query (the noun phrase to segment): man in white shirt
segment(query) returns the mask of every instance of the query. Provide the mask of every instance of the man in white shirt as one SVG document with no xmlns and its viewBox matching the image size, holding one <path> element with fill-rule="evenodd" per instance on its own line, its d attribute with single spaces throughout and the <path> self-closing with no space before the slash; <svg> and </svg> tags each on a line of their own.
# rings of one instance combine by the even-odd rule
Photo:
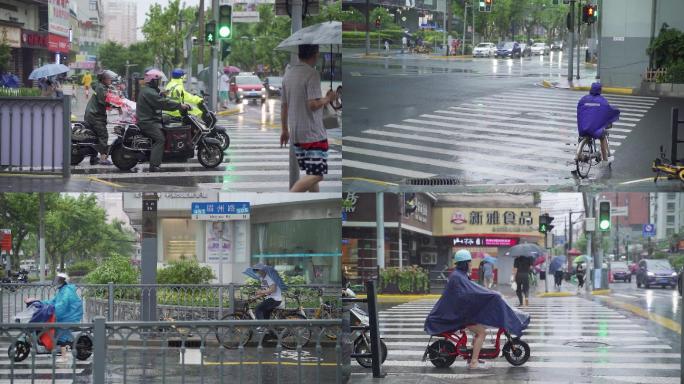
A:
<svg viewBox="0 0 684 384">
<path fill-rule="evenodd" d="M 225 72 L 220 76 L 219 81 L 219 86 L 218 84 L 219 92 L 220 104 L 224 110 L 228 108 L 227 104 L 229 97 L 229 83 L 230 79 L 227 71 L 223 71 Z"/>
<path fill-rule="evenodd" d="M 272 311 L 280 305 L 282 301 L 282 293 L 281 288 L 278 283 L 267 271 L 268 267 L 261 264 L 258 264 L 251 268 L 257 273 L 260 278 L 261 285 L 261 289 L 256 292 L 256 297 L 265 297 L 267 298 L 255 307 L 255 315 L 257 319 L 269 319 Z M 278 274 L 276 270 L 272 270 L 272 273 Z"/>
</svg>

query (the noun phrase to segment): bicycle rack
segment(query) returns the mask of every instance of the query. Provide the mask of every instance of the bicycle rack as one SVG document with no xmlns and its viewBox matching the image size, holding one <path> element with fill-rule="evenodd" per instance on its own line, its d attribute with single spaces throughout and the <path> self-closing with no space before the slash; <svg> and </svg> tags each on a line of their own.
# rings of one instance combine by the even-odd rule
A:
<svg viewBox="0 0 684 384">
<path fill-rule="evenodd" d="M 371 349 L 371 353 L 359 354 L 352 353 L 350 358 L 371 358 L 372 364 L 373 378 L 383 378 L 387 375 L 382 370 L 382 366 L 379 328 L 377 312 L 377 301 L 375 283 L 372 279 L 365 282 L 366 290 L 366 298 L 342 298 L 343 303 L 368 303 L 369 326 L 349 326 L 350 330 L 370 331 Z"/>
</svg>

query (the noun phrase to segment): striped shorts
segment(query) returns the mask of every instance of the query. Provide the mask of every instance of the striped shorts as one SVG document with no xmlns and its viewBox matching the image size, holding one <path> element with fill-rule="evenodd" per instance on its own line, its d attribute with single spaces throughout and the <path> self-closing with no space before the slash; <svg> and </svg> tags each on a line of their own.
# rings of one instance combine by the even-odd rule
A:
<svg viewBox="0 0 684 384">
<path fill-rule="evenodd" d="M 297 158 L 300 169 L 306 172 L 307 175 L 316 175 L 321 176 L 328 173 L 327 159 L 328 157 L 328 141 L 326 140 L 317 142 L 294 144 L 296 158 Z"/>
</svg>

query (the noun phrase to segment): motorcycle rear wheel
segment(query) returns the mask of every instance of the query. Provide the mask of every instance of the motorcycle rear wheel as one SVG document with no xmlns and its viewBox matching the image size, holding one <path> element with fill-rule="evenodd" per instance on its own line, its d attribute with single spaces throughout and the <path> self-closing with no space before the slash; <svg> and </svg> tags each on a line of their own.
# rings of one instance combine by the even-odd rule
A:
<svg viewBox="0 0 684 384">
<path fill-rule="evenodd" d="M 138 160 L 135 158 L 126 158 L 126 152 L 129 152 L 121 145 L 117 145 L 111 149 L 111 156 L 112 162 L 115 166 L 121 170 L 128 171 L 130 170 L 138 164 Z"/>
<path fill-rule="evenodd" d="M 230 144 L 230 138 L 229 136 L 226 132 L 222 131 L 218 131 L 211 135 L 211 137 L 216 138 L 220 143 L 221 149 L 225 151 L 229 146 Z"/>
<path fill-rule="evenodd" d="M 359 335 L 355 340 L 353 344 L 353 354 L 362 354 L 371 353 L 371 347 L 365 341 L 363 335 Z M 356 359 L 359 364 L 365 368 L 372 368 L 372 359 L 370 358 L 357 357 Z M 387 357 L 387 347 L 384 341 L 380 339 L 380 345 L 381 363 L 384 363 Z"/>
<path fill-rule="evenodd" d="M 70 164 L 73 166 L 75 166 L 81 163 L 83 160 L 85 156 L 78 153 L 74 153 L 74 151 L 72 151 L 71 155 L 71 159 Z"/>
<path fill-rule="evenodd" d="M 214 168 L 221 164 L 223 160 L 223 151 L 219 145 L 210 143 L 206 143 L 202 145 L 201 144 L 197 152 L 197 158 L 201 165 L 202 165 L 206 168 Z"/>
<path fill-rule="evenodd" d="M 428 357 L 431 362 L 435 367 L 440 368 L 447 368 L 451 366 L 454 362 L 456 358 L 455 354 L 456 350 L 454 344 L 444 339 L 441 339 L 436 341 L 429 346 L 428 353 Z"/>
<path fill-rule="evenodd" d="M 85 335 L 81 335 L 75 342 L 74 347 L 76 351 L 76 358 L 82 361 L 87 360 L 92 354 L 93 345 L 92 340 L 89 336 Z"/>
</svg>

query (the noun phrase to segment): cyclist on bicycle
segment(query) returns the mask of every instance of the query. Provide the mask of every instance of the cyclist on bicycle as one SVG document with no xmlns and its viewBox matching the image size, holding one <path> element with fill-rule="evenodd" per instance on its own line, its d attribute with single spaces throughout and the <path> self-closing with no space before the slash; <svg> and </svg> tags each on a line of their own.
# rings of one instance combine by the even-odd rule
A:
<svg viewBox="0 0 684 384">
<path fill-rule="evenodd" d="M 282 291 L 288 290 L 286 286 L 278 273 L 273 267 L 260 263 L 253 266 L 252 269 L 258 276 L 261 283 L 261 289 L 256 292 L 256 297 L 265 297 L 267 298 L 255 307 L 255 315 L 257 319 L 269 319 L 272 312 L 274 310 L 282 303 Z"/>
<path fill-rule="evenodd" d="M 429 335 L 439 335 L 443 333 L 466 328 L 474 333 L 472 357 L 468 364 L 468 369 L 486 369 L 484 362 L 478 359 L 486 334 L 486 327 L 494 327 L 503 328 L 515 335 L 522 335 L 522 331 L 528 326 L 530 320 L 527 314 L 516 311 L 508 305 L 503 297 L 497 292 L 485 288 L 471 281 L 469 276 L 472 258 L 468 250 L 462 249 L 455 253 L 456 268 L 450 275 L 441 297 L 426 319 L 424 329 Z"/>
<path fill-rule="evenodd" d="M 589 94 L 581 98 L 577 106 L 577 116 L 578 132 L 580 137 L 584 137 L 589 136 L 595 139 L 600 139 L 601 147 L 601 156 L 602 164 L 606 165 L 612 162 L 606 136 L 606 129 L 610 128 L 613 122 L 618 121 L 620 112 L 619 109 L 612 107 L 606 99 L 601 94 L 602 88 L 601 84 L 597 82 L 592 84 Z"/>
</svg>

